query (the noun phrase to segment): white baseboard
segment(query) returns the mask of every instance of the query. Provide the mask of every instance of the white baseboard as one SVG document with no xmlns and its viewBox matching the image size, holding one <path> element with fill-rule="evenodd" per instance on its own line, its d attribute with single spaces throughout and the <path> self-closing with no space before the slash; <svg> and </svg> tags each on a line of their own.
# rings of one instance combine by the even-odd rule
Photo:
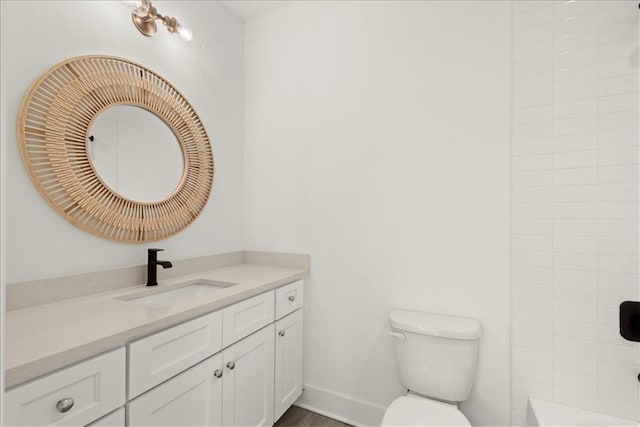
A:
<svg viewBox="0 0 640 427">
<path fill-rule="evenodd" d="M 303 395 L 293 404 L 300 407 L 354 426 L 359 427 L 379 426 L 386 408 L 374 404 L 310 385 L 305 383 Z"/>
</svg>

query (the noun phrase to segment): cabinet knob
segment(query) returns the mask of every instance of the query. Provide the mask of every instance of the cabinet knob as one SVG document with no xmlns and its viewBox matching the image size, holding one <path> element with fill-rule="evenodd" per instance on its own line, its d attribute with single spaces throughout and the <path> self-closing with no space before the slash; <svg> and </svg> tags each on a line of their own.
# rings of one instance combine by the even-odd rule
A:
<svg viewBox="0 0 640 427">
<path fill-rule="evenodd" d="M 233 370 L 235 367 L 235 362 L 231 361 L 226 364 L 226 367 L 231 370 Z"/>
<path fill-rule="evenodd" d="M 278 334 L 280 337 L 284 337 L 286 333 L 286 331 L 284 330 L 280 330 L 278 333 Z"/>
<path fill-rule="evenodd" d="M 220 369 L 216 369 L 214 372 L 214 376 L 217 378 L 221 378 L 223 375 L 223 371 Z"/>
<path fill-rule="evenodd" d="M 293 302 L 295 301 L 295 297 L 296 296 L 292 295 L 288 297 L 288 301 Z"/>
<path fill-rule="evenodd" d="M 56 405 L 57 410 L 61 413 L 65 413 L 67 412 L 73 407 L 74 403 L 74 399 L 70 398 L 64 398 L 60 400 L 59 400 Z"/>
</svg>

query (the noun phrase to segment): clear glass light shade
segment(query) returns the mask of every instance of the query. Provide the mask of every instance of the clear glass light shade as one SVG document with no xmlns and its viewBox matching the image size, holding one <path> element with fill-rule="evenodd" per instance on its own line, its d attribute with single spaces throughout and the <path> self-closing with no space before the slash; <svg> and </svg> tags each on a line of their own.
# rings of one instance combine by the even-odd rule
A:
<svg viewBox="0 0 640 427">
<path fill-rule="evenodd" d="M 177 33 L 180 37 L 182 39 L 185 41 L 190 42 L 193 38 L 193 32 L 189 29 L 180 24 L 178 24 L 177 29 Z"/>
<path fill-rule="evenodd" d="M 128 5 L 132 9 L 132 13 L 140 17 L 146 17 L 149 13 L 151 6 L 151 0 L 123 0 L 122 2 Z"/>
<path fill-rule="evenodd" d="M 124 6 L 130 9 L 133 9 L 138 8 L 141 2 L 140 0 L 120 0 L 119 3 Z"/>
</svg>

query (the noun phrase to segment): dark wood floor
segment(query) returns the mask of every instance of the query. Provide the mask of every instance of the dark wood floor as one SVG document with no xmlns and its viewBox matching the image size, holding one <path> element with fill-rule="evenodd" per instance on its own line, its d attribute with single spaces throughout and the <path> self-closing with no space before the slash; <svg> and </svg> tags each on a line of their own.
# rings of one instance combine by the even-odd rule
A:
<svg viewBox="0 0 640 427">
<path fill-rule="evenodd" d="M 274 425 L 274 427 L 334 427 L 351 426 L 349 425 L 307 410 L 295 406 L 291 406 Z"/>
</svg>

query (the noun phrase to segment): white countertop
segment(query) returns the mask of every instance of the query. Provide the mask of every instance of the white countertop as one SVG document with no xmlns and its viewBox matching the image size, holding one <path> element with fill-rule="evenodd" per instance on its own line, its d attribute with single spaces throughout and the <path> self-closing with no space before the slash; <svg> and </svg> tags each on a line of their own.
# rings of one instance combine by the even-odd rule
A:
<svg viewBox="0 0 640 427">
<path fill-rule="evenodd" d="M 7 312 L 5 319 L 4 357 L 5 377 L 5 387 L 11 387 L 85 359 L 124 345 L 134 340 L 302 278 L 308 276 L 308 270 L 303 268 L 292 268 L 247 264 L 240 264 L 160 282 L 157 287 L 151 288 L 140 285 L 119 290 Z M 125 301 L 116 298 L 139 293 L 147 289 L 152 292 L 159 288 L 190 280 L 195 278 L 238 283 L 237 285 L 221 289 L 196 301 L 191 300 L 165 307 L 150 308 L 132 301 Z"/>
</svg>

